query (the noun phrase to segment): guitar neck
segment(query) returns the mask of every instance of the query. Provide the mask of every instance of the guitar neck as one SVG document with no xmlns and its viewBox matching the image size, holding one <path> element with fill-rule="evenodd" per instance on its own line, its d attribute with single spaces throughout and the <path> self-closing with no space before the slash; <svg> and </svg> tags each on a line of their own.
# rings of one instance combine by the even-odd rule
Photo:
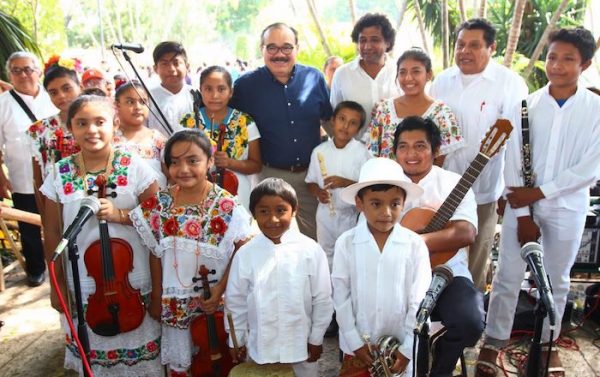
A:
<svg viewBox="0 0 600 377">
<path fill-rule="evenodd" d="M 468 191 L 472 186 L 489 160 L 489 157 L 480 152 L 472 162 L 452 191 L 448 196 L 424 230 L 423 233 L 429 233 L 441 230 L 445 227 L 447 223 L 454 213 L 456 209 L 461 202 Z"/>
</svg>

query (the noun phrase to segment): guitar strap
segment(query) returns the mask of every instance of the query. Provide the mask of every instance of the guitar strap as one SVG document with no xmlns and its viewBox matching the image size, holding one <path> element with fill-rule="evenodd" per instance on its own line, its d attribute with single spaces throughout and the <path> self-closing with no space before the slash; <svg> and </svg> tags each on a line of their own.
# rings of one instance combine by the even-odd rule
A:
<svg viewBox="0 0 600 377">
<path fill-rule="evenodd" d="M 11 95 L 20 106 L 30 119 L 32 123 L 35 123 L 37 120 L 36 116 L 33 113 L 25 103 L 22 98 L 18 95 L 14 89 L 12 89 L 9 91 Z"/>
</svg>

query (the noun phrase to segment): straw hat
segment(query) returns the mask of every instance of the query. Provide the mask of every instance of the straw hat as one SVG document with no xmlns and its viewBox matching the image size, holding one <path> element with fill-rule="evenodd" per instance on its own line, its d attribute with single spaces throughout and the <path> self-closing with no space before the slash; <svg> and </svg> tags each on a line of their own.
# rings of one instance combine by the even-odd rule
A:
<svg viewBox="0 0 600 377">
<path fill-rule="evenodd" d="M 388 184 L 400 187 L 406 191 L 406 195 L 405 202 L 413 201 L 423 194 L 423 189 L 416 184 L 412 183 L 409 178 L 405 175 L 400 165 L 396 162 L 388 158 L 380 158 L 371 159 L 364 163 L 361 168 L 358 182 L 344 188 L 341 192 L 341 197 L 344 202 L 351 204 L 355 204 L 355 198 L 359 190 L 365 187 L 380 184 Z"/>
</svg>

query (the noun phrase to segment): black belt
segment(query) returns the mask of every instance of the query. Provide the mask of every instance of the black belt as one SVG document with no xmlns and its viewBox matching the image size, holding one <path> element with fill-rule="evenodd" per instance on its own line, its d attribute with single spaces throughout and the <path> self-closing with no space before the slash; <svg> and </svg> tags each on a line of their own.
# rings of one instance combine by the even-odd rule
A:
<svg viewBox="0 0 600 377">
<path fill-rule="evenodd" d="M 278 166 L 267 163 L 264 163 L 264 166 L 275 169 L 287 171 L 293 173 L 303 172 L 307 170 L 308 168 L 308 164 L 299 164 L 288 166 Z"/>
</svg>

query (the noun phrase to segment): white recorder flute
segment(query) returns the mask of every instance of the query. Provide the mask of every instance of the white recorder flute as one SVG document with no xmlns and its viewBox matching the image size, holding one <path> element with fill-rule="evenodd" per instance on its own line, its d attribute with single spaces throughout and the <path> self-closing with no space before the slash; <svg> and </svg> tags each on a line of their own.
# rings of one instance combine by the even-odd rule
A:
<svg viewBox="0 0 600 377">
<path fill-rule="evenodd" d="M 323 178 L 324 180 L 327 176 L 327 171 L 325 163 L 324 157 L 321 153 L 317 152 L 317 158 L 319 163 L 320 171 Z M 330 213 L 330 217 L 335 215 L 335 210 L 334 205 L 332 201 L 332 197 L 330 194 L 330 200 L 328 204 L 329 209 Z"/>
</svg>

